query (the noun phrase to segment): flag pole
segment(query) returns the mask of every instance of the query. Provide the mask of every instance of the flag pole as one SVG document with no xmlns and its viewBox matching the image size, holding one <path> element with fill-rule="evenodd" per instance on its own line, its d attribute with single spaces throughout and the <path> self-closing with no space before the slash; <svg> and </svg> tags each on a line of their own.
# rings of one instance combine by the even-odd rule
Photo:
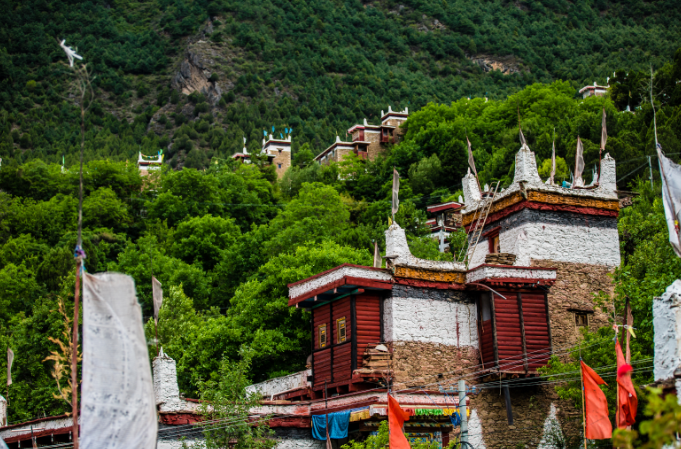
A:
<svg viewBox="0 0 681 449">
<path fill-rule="evenodd" d="M 583 373 L 582 361 L 581 352 L 581 344 L 580 346 L 580 381 L 582 396 L 582 404 L 583 420 L 584 442 L 584 449 L 587 449 L 586 426 L 585 409 L 585 396 L 584 392 Z"/>
</svg>

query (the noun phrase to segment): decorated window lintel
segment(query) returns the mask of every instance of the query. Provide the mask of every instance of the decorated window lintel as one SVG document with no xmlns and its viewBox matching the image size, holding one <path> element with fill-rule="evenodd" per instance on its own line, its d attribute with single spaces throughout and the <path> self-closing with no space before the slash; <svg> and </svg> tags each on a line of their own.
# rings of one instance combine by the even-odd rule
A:
<svg viewBox="0 0 681 449">
<path fill-rule="evenodd" d="M 341 343 L 345 342 L 347 338 L 346 327 L 346 317 L 342 317 L 336 320 L 337 330 L 337 343 Z"/>
</svg>

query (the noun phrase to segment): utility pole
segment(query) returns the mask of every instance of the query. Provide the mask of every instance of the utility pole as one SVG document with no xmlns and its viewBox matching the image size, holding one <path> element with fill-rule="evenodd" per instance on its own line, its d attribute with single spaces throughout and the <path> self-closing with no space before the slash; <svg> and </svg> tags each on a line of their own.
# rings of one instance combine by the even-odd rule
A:
<svg viewBox="0 0 681 449">
<path fill-rule="evenodd" d="M 467 412 L 466 399 L 467 401 L 466 388 L 466 384 L 464 380 L 459 380 L 458 383 L 459 412 L 461 416 L 461 444 L 468 443 L 468 431 Z"/>
</svg>

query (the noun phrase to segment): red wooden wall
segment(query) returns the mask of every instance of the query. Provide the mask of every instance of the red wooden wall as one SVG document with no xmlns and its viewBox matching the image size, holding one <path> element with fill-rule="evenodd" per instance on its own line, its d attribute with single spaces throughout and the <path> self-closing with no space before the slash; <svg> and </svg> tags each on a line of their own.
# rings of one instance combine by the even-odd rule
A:
<svg viewBox="0 0 681 449">
<path fill-rule="evenodd" d="M 486 368 L 495 368 L 498 362 L 500 371 L 522 373 L 527 371 L 535 372 L 537 368 L 543 366 L 547 363 L 551 347 L 550 326 L 545 295 L 539 292 L 515 291 L 500 291 L 506 300 L 496 293 L 492 293 L 492 300 L 488 297 L 482 297 L 479 312 L 486 316 L 484 320 L 481 315 L 480 334 L 481 358 Z"/>
<path fill-rule="evenodd" d="M 547 348 L 551 348 L 549 318 L 547 313 L 545 297 L 543 293 L 521 293 L 524 324 L 526 340 L 526 346 L 529 360 L 528 362 L 530 370 L 546 365 L 549 357 Z"/>
<path fill-rule="evenodd" d="M 314 388 L 323 387 L 326 380 L 328 385 L 351 380 L 353 369 L 362 366 L 363 355 L 367 345 L 381 342 L 381 298 L 376 295 L 358 295 L 343 298 L 313 309 L 313 366 Z M 337 320 L 345 316 L 346 330 L 346 341 L 339 343 L 338 338 Z M 327 325 L 327 346 L 322 350 L 319 346 L 319 325 Z M 353 354 L 356 358 L 353 365 Z"/>
<path fill-rule="evenodd" d="M 356 329 L 357 333 L 356 352 L 357 361 L 356 366 L 361 368 L 363 361 L 363 355 L 368 344 L 374 344 L 382 341 L 381 330 L 381 310 L 380 303 L 381 299 L 377 296 L 365 295 L 361 295 L 356 298 Z"/>
</svg>

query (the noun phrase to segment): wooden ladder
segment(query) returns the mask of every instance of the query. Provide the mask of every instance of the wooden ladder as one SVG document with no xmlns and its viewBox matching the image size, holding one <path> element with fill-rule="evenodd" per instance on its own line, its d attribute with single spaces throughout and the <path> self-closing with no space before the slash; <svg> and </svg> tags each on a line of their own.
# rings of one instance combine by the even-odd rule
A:
<svg viewBox="0 0 681 449">
<path fill-rule="evenodd" d="M 466 263 L 467 270 L 483 231 L 488 216 L 499 186 L 501 181 L 498 181 L 490 197 L 483 199 L 484 203 L 478 212 L 478 218 L 471 233 L 469 242 L 474 242 L 472 245 L 469 243 L 465 261 Z"/>
</svg>

